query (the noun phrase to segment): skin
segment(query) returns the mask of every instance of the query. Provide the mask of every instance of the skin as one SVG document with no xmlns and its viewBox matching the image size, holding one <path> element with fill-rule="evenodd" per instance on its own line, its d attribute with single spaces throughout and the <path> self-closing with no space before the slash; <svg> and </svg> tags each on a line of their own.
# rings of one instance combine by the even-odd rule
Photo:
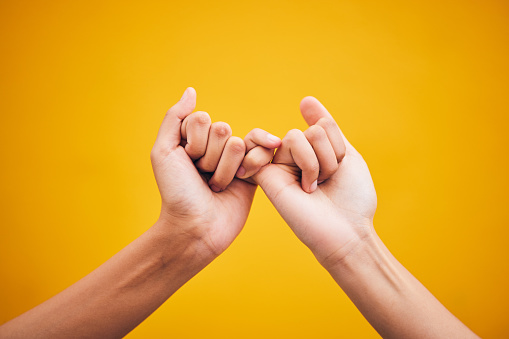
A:
<svg viewBox="0 0 509 339">
<path fill-rule="evenodd" d="M 193 88 L 188 88 L 179 102 L 167 114 L 160 128 L 151 156 L 155 177 L 162 197 L 161 221 L 179 223 L 179 231 L 204 242 L 212 256 L 217 256 L 225 250 L 240 232 L 246 220 L 257 186 L 234 177 L 245 155 L 246 146 L 241 138 L 231 136 L 231 130 L 226 123 L 212 124 L 209 116 L 203 112 L 190 113 L 195 109 L 196 93 Z M 273 149 L 279 146 L 282 141 L 265 139 L 261 145 Z M 192 160 L 200 159 L 195 166 Z M 211 176 L 202 172 L 214 172 Z M 270 158 L 260 160 L 268 162 Z"/>
<path fill-rule="evenodd" d="M 155 225 L 92 273 L 56 296 L 0 327 L 0 338 L 122 337 L 147 317 L 179 288 L 227 248 L 240 232 L 247 218 L 256 187 L 253 183 L 259 184 L 284 219 L 302 242 L 306 244 L 375 329 L 385 338 L 478 338 L 456 318 L 392 256 L 374 230 L 373 219 L 376 208 L 376 194 L 368 168 L 362 157 L 346 139 L 332 117 L 321 103 L 313 97 L 303 98 L 300 111 L 310 127 L 305 131 L 292 130 L 281 140 L 260 129 L 254 129 L 243 140 L 232 136 L 231 129 L 225 122 L 212 123 L 207 112 L 195 112 L 196 92 L 189 87 L 179 102 L 168 111 L 161 126 L 151 156 L 155 176 L 162 198 L 161 214 Z"/>
<path fill-rule="evenodd" d="M 162 199 L 160 218 L 151 228 L 94 271 L 62 292 L 16 318 L 0 326 L 0 338 L 119 338 L 125 335 L 145 319 L 186 282 L 212 261 L 228 247 L 241 230 L 247 218 L 257 185 L 234 177 L 245 155 L 246 149 L 253 149 L 253 145 L 247 148 L 242 139 L 232 136 L 228 125 L 224 123 L 212 123 L 208 114 L 201 112 L 192 113 L 195 107 L 196 95 L 194 89 L 188 88 L 179 102 L 168 111 L 161 126 L 151 154 L 153 169 Z M 280 145 L 281 139 L 268 138 L 268 133 L 260 130 L 255 133 L 260 137 L 258 146 L 270 157 L 256 159 L 266 163 L 271 160 L 274 149 Z M 204 159 L 198 161 L 200 169 L 192 162 L 197 159 Z M 252 163 L 256 168 L 261 167 L 263 163 Z"/>
<path fill-rule="evenodd" d="M 394 258 L 374 231 L 373 222 L 377 201 L 375 190 L 368 168 L 362 157 L 346 139 L 329 113 L 319 101 L 311 96 L 302 100 L 300 107 L 302 115 L 310 127 L 305 131 L 292 130 L 283 139 L 281 147 L 277 150 L 272 163 L 265 166 L 253 177 L 297 236 L 314 254 L 374 328 L 385 338 L 478 338 L 475 334 L 455 317 L 416 279 Z"/>
</svg>

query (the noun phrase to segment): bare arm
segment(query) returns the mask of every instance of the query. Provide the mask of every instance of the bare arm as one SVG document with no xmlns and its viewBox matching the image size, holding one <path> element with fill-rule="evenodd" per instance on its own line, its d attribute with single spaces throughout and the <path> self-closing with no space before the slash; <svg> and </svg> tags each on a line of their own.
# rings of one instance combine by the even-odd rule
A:
<svg viewBox="0 0 509 339">
<path fill-rule="evenodd" d="M 315 98 L 307 97 L 301 103 L 301 112 L 310 127 L 305 131 L 292 130 L 286 135 L 271 164 L 262 168 L 254 177 L 284 219 L 303 243 L 307 245 L 321 264 L 325 267 L 370 323 L 384 338 L 466 338 L 478 337 L 455 317 L 416 279 L 395 259 L 377 236 L 373 227 L 373 219 L 377 203 L 375 189 L 366 163 L 344 136 L 330 114 Z"/>
<path fill-rule="evenodd" d="M 226 249 L 240 232 L 247 218 L 256 188 L 253 184 L 233 177 L 244 159 L 253 159 L 246 155 L 246 145 L 242 139 L 232 136 L 230 127 L 224 123 L 211 123 L 208 113 L 198 112 L 191 114 L 195 107 L 196 95 L 194 89 L 188 88 L 181 100 L 168 111 L 164 119 L 151 155 L 153 169 L 162 199 L 161 215 L 155 225 L 97 269 L 67 289 L 50 299 L 0 327 L 0 338 L 117 338 L 125 335 L 145 319 L 186 282 Z M 254 166 L 261 166 L 260 161 L 267 163 L 273 157 L 270 149 L 279 146 L 280 140 L 262 139 L 260 145 L 266 152 L 265 157 L 254 159 Z"/>
<path fill-rule="evenodd" d="M 325 262 L 324 266 L 339 285 L 370 323 L 383 338 L 478 338 L 475 334 L 453 315 L 407 270 L 392 255 L 379 238 L 372 227 L 371 232 L 354 246 L 349 253 L 340 258 L 331 258 Z"/>
<path fill-rule="evenodd" d="M 0 327 L 0 337 L 11 338 L 115 338 L 124 336 L 146 318 L 187 281 L 207 265 L 214 258 L 198 239 L 174 231 L 176 225 L 158 222 L 145 233 L 91 273 L 59 294 Z"/>
</svg>

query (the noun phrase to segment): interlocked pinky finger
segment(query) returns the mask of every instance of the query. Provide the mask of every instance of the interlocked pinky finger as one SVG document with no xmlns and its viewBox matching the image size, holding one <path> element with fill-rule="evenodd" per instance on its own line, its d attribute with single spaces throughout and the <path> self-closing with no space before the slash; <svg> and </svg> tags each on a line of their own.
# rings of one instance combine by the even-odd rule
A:
<svg viewBox="0 0 509 339">
<path fill-rule="evenodd" d="M 252 176 L 258 172 L 261 168 L 269 163 L 272 159 L 274 154 L 274 150 L 270 149 L 260 146 L 256 146 L 249 151 L 244 158 L 243 162 L 237 172 L 236 176 L 241 179 L 248 178 Z"/>
<path fill-rule="evenodd" d="M 304 191 L 311 193 L 316 190 L 320 167 L 316 154 L 303 132 L 296 129 L 294 129 L 289 131 L 282 141 L 281 147 L 277 150 L 272 163 L 287 165 L 296 165 L 301 171 L 301 185 Z"/>
<path fill-rule="evenodd" d="M 268 149 L 275 149 L 281 145 L 281 139 L 271 134 L 264 130 L 259 128 L 255 128 L 248 133 L 244 139 L 246 146 L 246 151 L 248 152 L 252 149 L 258 146 L 262 146 Z"/>
</svg>

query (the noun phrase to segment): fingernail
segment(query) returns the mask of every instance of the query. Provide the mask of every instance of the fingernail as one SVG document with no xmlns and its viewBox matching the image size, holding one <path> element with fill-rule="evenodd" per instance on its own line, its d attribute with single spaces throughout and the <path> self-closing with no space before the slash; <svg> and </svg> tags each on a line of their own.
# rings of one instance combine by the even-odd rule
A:
<svg viewBox="0 0 509 339">
<path fill-rule="evenodd" d="M 267 139 L 271 142 L 280 142 L 281 140 L 280 138 L 271 134 L 267 134 Z"/>
<path fill-rule="evenodd" d="M 187 87 L 183 94 L 180 100 L 178 101 L 184 101 L 186 99 L 188 90 Z"/>
<path fill-rule="evenodd" d="M 211 190 L 217 193 L 220 192 L 221 192 L 221 188 L 218 187 L 214 185 L 210 185 Z"/>
<path fill-rule="evenodd" d="M 242 166 L 240 166 L 236 174 L 237 177 L 241 177 L 246 173 L 246 169 Z"/>
<path fill-rule="evenodd" d="M 311 184 L 310 189 L 310 191 L 313 192 L 316 190 L 317 186 L 317 180 L 316 180 Z"/>
</svg>

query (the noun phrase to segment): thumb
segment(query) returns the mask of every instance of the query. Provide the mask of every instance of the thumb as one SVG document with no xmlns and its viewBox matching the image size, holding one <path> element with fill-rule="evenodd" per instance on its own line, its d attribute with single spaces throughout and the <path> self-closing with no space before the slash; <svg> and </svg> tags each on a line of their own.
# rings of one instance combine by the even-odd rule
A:
<svg viewBox="0 0 509 339">
<path fill-rule="evenodd" d="M 182 122 L 188 115 L 192 113 L 196 105 L 196 92 L 194 88 L 188 87 L 183 94 L 180 100 L 168 110 L 160 127 L 156 141 L 156 143 L 163 143 L 172 147 L 176 147 L 180 144 L 181 136 L 181 126 Z"/>
</svg>

